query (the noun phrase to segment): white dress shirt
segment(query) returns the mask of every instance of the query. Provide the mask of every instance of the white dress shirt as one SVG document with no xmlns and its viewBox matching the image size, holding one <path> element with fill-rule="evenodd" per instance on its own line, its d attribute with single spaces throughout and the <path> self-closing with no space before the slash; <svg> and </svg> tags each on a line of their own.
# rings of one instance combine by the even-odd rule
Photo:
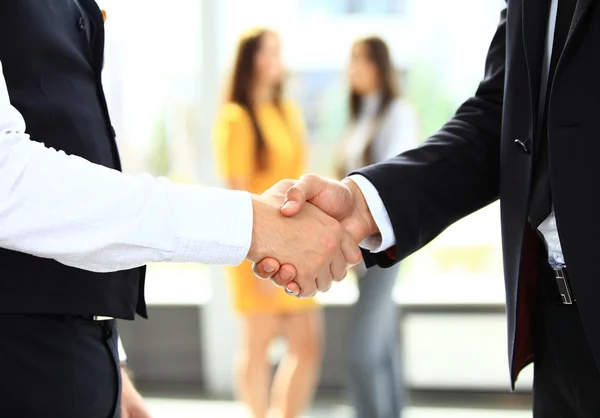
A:
<svg viewBox="0 0 600 418">
<path fill-rule="evenodd" d="M 549 263 L 553 268 L 561 268 L 566 266 L 558 231 L 554 210 L 553 208 L 550 214 L 539 226 L 538 229 L 543 236 L 545 241 L 548 253 Z M 545 53 L 543 62 L 542 89 L 540 96 L 540 109 L 542 109 L 545 102 L 548 84 L 549 67 L 551 59 L 558 5 L 558 0 L 552 0 L 551 5 L 546 40 Z"/>
<path fill-rule="evenodd" d="M 120 362 L 126 362 L 127 358 L 127 354 L 126 353 L 120 337 L 118 339 L 118 357 Z"/>
<path fill-rule="evenodd" d="M 186 185 L 178 185 L 147 175 L 131 176 L 46 147 L 42 144 L 29 139 L 22 115 L 11 105 L 0 62 L 0 247 L 55 260 L 66 265 L 97 272 L 107 272 L 133 268 L 152 262 L 193 262 L 211 264 L 237 265 L 243 261 L 250 248 L 253 218 L 251 197 L 245 192 Z M 123 361 L 126 355 L 119 340 L 119 357 Z"/>
<path fill-rule="evenodd" d="M 374 253 L 383 251 L 395 245 L 396 239 L 389 215 L 376 188 L 364 176 L 355 175 L 350 177 L 358 186 L 363 194 L 376 224 L 381 233 L 368 238 L 361 243 L 362 247 Z M 566 267 L 553 209 L 547 219 L 537 228 L 543 236 L 548 250 L 550 265 L 554 268 Z M 552 0 L 546 39 L 545 54 L 542 67 L 543 77 L 542 88 L 540 94 L 540 103 L 543 104 L 546 96 L 549 67 L 551 60 L 554 32 L 557 14 L 558 0 Z"/>
</svg>

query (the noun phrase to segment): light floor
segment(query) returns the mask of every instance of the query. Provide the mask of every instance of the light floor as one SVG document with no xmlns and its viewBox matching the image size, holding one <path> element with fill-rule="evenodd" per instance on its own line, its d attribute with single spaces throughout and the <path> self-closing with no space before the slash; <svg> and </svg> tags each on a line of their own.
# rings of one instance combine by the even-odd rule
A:
<svg viewBox="0 0 600 418">
<path fill-rule="evenodd" d="M 191 400 L 149 398 L 148 402 L 154 418 L 193 418 L 216 417 L 221 418 L 236 417 L 243 418 L 247 416 L 242 406 L 235 402 L 221 401 Z M 426 408 L 420 407 L 407 409 L 404 418 L 531 418 L 531 413 L 527 411 L 467 409 Z M 351 410 L 346 406 L 333 404 L 318 408 L 307 414 L 305 418 L 352 418 Z"/>
</svg>

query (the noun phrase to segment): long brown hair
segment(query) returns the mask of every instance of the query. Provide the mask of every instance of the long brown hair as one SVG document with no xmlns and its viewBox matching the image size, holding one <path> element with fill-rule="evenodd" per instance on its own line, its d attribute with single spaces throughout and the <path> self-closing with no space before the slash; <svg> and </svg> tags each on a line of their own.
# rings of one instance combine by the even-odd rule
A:
<svg viewBox="0 0 600 418">
<path fill-rule="evenodd" d="M 396 79 L 396 74 L 388 47 L 384 40 L 376 36 L 370 36 L 358 40 L 353 44 L 353 49 L 360 45 L 364 45 L 370 61 L 375 65 L 380 81 L 380 90 L 382 97 L 378 111 L 378 115 L 383 115 L 393 100 L 401 96 L 401 94 Z M 356 120 L 358 116 L 362 102 L 362 96 L 355 91 L 351 89 L 349 102 L 350 108 L 350 116 L 352 121 Z"/>
<path fill-rule="evenodd" d="M 259 169 L 264 169 L 266 165 L 265 141 L 256 116 L 254 105 L 252 102 L 252 95 L 256 73 L 255 59 L 260 49 L 263 38 L 268 34 L 276 34 L 275 32 L 265 28 L 256 28 L 246 33 L 239 39 L 233 71 L 228 93 L 226 99 L 228 102 L 235 103 L 243 107 L 247 111 L 252 123 L 256 142 L 256 161 Z M 273 99 L 276 106 L 281 110 L 282 83 L 275 87 Z"/>
<path fill-rule="evenodd" d="M 397 84 L 395 71 L 387 44 L 381 38 L 374 36 L 370 36 L 358 40 L 354 43 L 352 49 L 360 45 L 364 46 L 369 60 L 375 65 L 380 83 L 380 88 L 381 100 L 377 111 L 376 118 L 371 125 L 371 129 L 369 133 L 368 143 L 363 151 L 363 165 L 367 165 L 373 162 L 369 158 L 372 146 L 372 142 L 378 130 L 381 119 L 393 101 L 397 98 L 401 97 L 401 93 Z M 351 88 L 349 98 L 349 109 L 351 126 L 355 123 L 357 119 L 362 105 L 363 97 L 361 94 Z M 347 174 L 343 161 L 339 159 L 336 163 L 335 170 L 337 177 L 342 180 Z M 341 147 L 347 146 L 346 140 L 340 143 Z M 347 141 L 349 133 L 347 133 L 345 138 Z M 342 150 L 339 155 L 344 155 Z"/>
</svg>

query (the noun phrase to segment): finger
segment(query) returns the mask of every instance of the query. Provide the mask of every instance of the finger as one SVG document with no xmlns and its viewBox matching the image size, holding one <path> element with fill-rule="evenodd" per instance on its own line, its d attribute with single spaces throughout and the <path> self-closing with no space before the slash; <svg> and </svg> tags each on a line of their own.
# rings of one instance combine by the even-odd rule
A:
<svg viewBox="0 0 600 418">
<path fill-rule="evenodd" d="M 327 292 L 330 289 L 335 278 L 332 279 L 332 281 L 327 281 L 325 280 L 321 277 L 317 277 L 316 281 L 317 287 L 317 291 L 321 293 Z"/>
<path fill-rule="evenodd" d="M 260 279 L 268 279 L 272 277 L 281 267 L 278 261 L 272 258 L 266 258 L 257 263 L 253 264 L 252 268 L 255 275 Z"/>
<path fill-rule="evenodd" d="M 317 290 L 316 277 L 321 276 L 325 279 L 330 274 L 328 265 L 315 269 L 311 268 L 304 272 L 300 272 L 294 281 L 299 288 L 299 292 L 297 296 L 301 298 L 309 298 L 316 294 Z M 288 285 L 288 289 L 290 288 Z"/>
<path fill-rule="evenodd" d="M 337 282 L 341 281 L 344 277 L 347 270 L 348 266 L 344 257 L 341 251 L 340 251 L 338 256 L 333 260 L 330 266 L 331 276 L 332 274 L 332 280 Z M 325 289 L 318 288 L 320 292 L 326 292 L 330 286 Z"/>
<path fill-rule="evenodd" d="M 356 265 L 360 263 L 362 259 L 362 253 L 356 242 L 352 236 L 344 230 L 341 243 L 341 250 L 346 263 L 350 266 Z"/>
<path fill-rule="evenodd" d="M 297 274 L 295 267 L 289 264 L 284 264 L 279 270 L 279 271 L 272 276 L 271 279 L 272 282 L 279 287 L 282 287 L 293 281 L 296 278 Z"/>
<path fill-rule="evenodd" d="M 290 283 L 284 286 L 284 289 L 285 293 L 291 296 L 298 296 L 300 293 L 300 288 L 297 283 L 294 282 L 290 282 Z"/>
<path fill-rule="evenodd" d="M 318 195 L 323 191 L 327 184 L 324 178 L 311 174 L 309 174 L 301 177 L 286 193 L 284 203 L 281 209 L 281 213 L 285 216 L 292 216 L 300 212 L 305 203 Z"/>
<path fill-rule="evenodd" d="M 330 265 L 325 265 L 317 270 L 317 275 L 314 279 L 308 280 L 300 283 L 301 292 L 300 293 L 300 297 L 305 298 L 311 298 L 316 295 L 320 288 L 324 289 L 328 289 L 331 285 L 333 278 L 330 269 Z"/>
</svg>

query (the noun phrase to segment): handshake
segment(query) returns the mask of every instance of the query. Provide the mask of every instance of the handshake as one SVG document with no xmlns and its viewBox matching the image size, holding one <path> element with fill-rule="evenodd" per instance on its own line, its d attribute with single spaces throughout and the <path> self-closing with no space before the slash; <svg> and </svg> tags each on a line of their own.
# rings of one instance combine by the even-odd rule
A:
<svg viewBox="0 0 600 418">
<path fill-rule="evenodd" d="M 329 290 L 333 281 L 340 281 L 346 277 L 348 268 L 361 262 L 361 254 L 358 245 L 363 239 L 379 232 L 359 187 L 350 178 L 340 182 L 313 175 L 306 175 L 297 180 L 282 180 L 264 193 L 253 197 L 253 226 L 251 247 L 247 257 L 254 265 L 255 274 L 262 279 L 270 278 L 276 286 L 285 286 L 285 291 L 290 295 L 305 298 Z"/>
</svg>

